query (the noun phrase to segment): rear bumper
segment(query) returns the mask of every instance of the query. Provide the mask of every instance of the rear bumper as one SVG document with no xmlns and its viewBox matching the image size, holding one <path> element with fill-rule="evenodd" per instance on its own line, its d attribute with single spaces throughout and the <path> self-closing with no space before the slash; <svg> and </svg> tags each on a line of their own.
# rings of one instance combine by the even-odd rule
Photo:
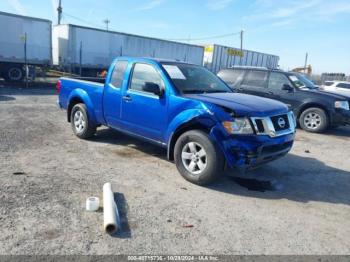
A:
<svg viewBox="0 0 350 262">
<path fill-rule="evenodd" d="M 61 109 L 63 109 L 63 107 L 60 102 L 58 98 L 56 102 L 58 108 Z"/>
</svg>

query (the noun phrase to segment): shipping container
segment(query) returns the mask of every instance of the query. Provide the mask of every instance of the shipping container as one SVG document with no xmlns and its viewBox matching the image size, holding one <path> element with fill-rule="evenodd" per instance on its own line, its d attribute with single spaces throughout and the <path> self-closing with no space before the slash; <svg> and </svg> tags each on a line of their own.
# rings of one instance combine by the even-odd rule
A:
<svg viewBox="0 0 350 262">
<path fill-rule="evenodd" d="M 214 44 L 205 46 L 204 61 L 204 66 L 216 74 L 219 70 L 237 65 L 246 66 L 254 66 L 272 68 L 278 68 L 279 57 L 275 55 L 257 52 L 243 49 L 242 51 L 238 48 L 223 46 Z"/>
<path fill-rule="evenodd" d="M 50 65 L 52 61 L 51 45 L 52 41 L 51 33 L 52 27 L 51 21 L 42 19 L 0 12 L 0 25 L 1 29 L 0 48 L 0 72 L 1 76 L 9 80 L 22 80 L 24 76 L 24 65 L 27 58 L 27 64 L 39 66 Z M 25 54 L 25 44 L 26 46 L 26 57 Z"/>
<path fill-rule="evenodd" d="M 195 64 L 202 65 L 204 53 L 204 47 L 200 46 L 170 41 L 147 37 L 123 33 L 67 24 L 54 26 L 53 31 L 53 61 L 55 65 L 67 68 L 75 72 L 80 73 L 80 67 L 84 75 L 88 75 L 92 72 L 107 68 L 114 58 L 118 56 L 150 57 L 175 60 L 187 62 Z"/>
</svg>

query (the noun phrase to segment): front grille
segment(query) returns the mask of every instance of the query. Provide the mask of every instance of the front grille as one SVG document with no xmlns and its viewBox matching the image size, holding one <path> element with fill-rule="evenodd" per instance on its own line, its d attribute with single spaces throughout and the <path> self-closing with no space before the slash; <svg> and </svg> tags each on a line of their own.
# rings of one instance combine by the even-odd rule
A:
<svg viewBox="0 0 350 262">
<path fill-rule="evenodd" d="M 259 117 L 251 117 L 251 120 L 254 127 L 254 129 L 257 135 L 267 135 L 271 137 L 281 136 L 283 135 L 290 134 L 295 132 L 295 126 L 296 128 L 293 112 L 292 113 L 291 111 L 286 114 L 282 114 L 273 116 Z"/>
<path fill-rule="evenodd" d="M 277 132 L 289 129 L 290 128 L 290 124 L 288 119 L 288 115 L 284 114 L 285 115 L 279 115 L 271 117 L 271 120 L 275 130 Z"/>
</svg>

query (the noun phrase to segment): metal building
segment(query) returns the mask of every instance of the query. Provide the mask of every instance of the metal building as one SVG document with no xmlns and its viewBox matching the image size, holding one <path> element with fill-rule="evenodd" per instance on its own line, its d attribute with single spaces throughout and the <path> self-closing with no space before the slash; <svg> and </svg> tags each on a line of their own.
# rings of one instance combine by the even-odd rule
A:
<svg viewBox="0 0 350 262">
<path fill-rule="evenodd" d="M 271 68 L 278 68 L 279 56 L 274 55 L 247 50 L 240 51 L 241 49 L 224 46 L 213 44 L 215 45 L 211 45 L 205 46 L 204 61 L 204 66 L 210 70 L 215 73 L 222 69 L 231 67 L 236 65 L 249 66 L 259 66 Z"/>
</svg>

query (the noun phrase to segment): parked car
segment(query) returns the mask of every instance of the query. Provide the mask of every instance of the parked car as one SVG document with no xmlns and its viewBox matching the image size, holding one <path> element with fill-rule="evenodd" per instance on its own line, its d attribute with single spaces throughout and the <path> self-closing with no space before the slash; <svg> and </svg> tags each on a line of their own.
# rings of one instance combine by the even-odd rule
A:
<svg viewBox="0 0 350 262">
<path fill-rule="evenodd" d="M 324 85 L 322 85 L 322 89 L 326 91 L 334 92 L 338 92 L 342 94 L 344 93 L 348 93 L 350 96 L 350 82 L 340 81 L 325 81 Z"/>
<path fill-rule="evenodd" d="M 350 114 L 349 105 L 350 97 L 321 91 L 316 85 L 302 74 L 291 72 L 286 72 L 276 69 L 270 69 L 258 67 L 235 67 L 233 68 L 221 70 L 217 75 L 224 81 L 234 90 L 241 93 L 245 93 L 278 100 L 288 105 L 293 111 L 301 128 L 310 132 L 322 132 L 330 126 L 336 126 L 350 124 Z"/>
<path fill-rule="evenodd" d="M 102 79 L 81 79 L 61 78 L 56 86 L 59 92 L 58 106 L 67 110 L 67 119 L 77 137 L 86 139 L 94 135 L 98 126 L 103 125 L 167 148 L 168 160 L 174 160 L 178 170 L 184 178 L 194 183 L 202 185 L 213 181 L 222 171 L 226 162 L 228 167 L 238 167 L 245 168 L 255 166 L 281 157 L 288 153 L 293 144 L 296 123 L 292 112 L 282 103 L 269 99 L 235 93 L 220 79 L 202 66 L 178 62 L 141 58 L 119 57 L 111 64 L 104 84 L 100 83 Z"/>
</svg>

